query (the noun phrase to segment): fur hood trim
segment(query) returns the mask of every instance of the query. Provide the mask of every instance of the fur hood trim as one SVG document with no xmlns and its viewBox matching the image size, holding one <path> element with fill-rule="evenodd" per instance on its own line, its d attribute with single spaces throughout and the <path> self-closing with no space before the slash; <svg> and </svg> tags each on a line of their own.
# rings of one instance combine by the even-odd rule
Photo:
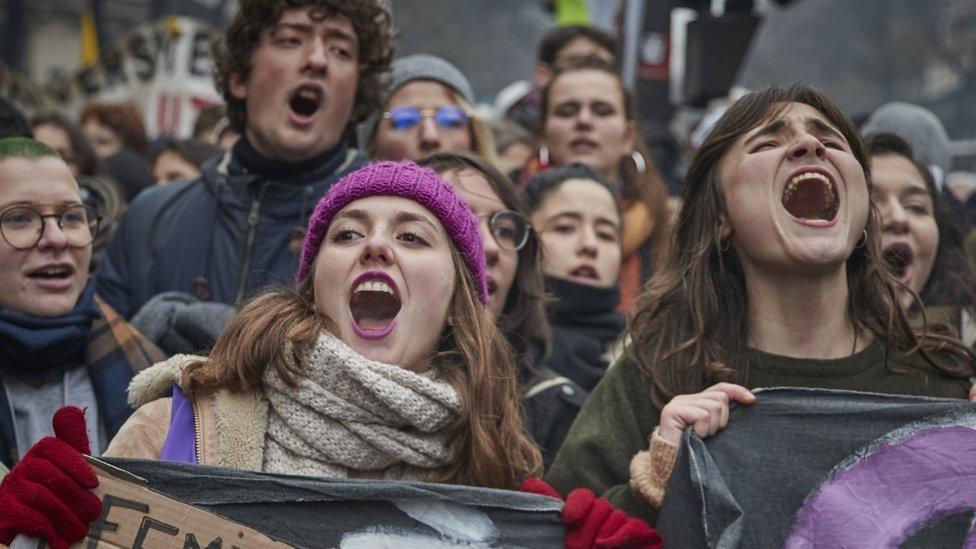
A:
<svg viewBox="0 0 976 549">
<path fill-rule="evenodd" d="M 173 385 L 180 385 L 183 368 L 191 362 L 205 360 L 205 357 L 192 355 L 176 355 L 144 370 L 136 375 L 129 384 L 128 391 L 128 401 L 134 410 L 146 404 L 157 399 L 171 396 Z"/>
</svg>

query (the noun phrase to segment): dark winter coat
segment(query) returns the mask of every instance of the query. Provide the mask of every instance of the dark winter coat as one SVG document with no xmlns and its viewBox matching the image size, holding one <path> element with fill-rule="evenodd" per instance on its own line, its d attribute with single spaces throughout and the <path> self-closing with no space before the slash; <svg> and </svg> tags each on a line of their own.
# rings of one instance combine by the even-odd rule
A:
<svg viewBox="0 0 976 549">
<path fill-rule="evenodd" d="M 544 464 L 546 468 L 552 463 L 569 430 L 587 397 L 588 392 L 572 381 L 541 365 L 542 350 L 535 346 L 529 346 L 529 350 L 519 358 L 519 378 L 523 399 L 526 428 L 542 452 Z"/>
<path fill-rule="evenodd" d="M 295 273 L 305 226 L 315 204 L 341 175 L 362 165 L 366 159 L 354 149 L 343 146 L 306 164 L 261 171 L 281 174 L 274 178 L 258 175 L 240 160 L 250 149 L 242 150 L 240 142 L 234 150 L 205 164 L 201 179 L 146 189 L 132 202 L 110 243 L 97 275 L 98 294 L 126 318 L 130 318 L 153 296 L 166 291 L 187 291 L 202 299 L 239 306 L 248 295 L 271 284 L 290 284 Z"/>
</svg>

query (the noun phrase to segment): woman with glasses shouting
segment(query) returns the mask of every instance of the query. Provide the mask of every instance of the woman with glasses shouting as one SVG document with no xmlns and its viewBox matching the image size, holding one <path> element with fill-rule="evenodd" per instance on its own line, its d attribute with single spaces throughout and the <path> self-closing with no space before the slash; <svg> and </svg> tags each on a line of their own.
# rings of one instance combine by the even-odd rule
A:
<svg viewBox="0 0 976 549">
<path fill-rule="evenodd" d="M 545 466 L 551 463 L 586 397 L 586 391 L 542 364 L 551 346 L 550 330 L 546 319 L 540 242 L 526 220 L 526 210 L 519 192 L 513 183 L 483 159 L 468 153 L 439 153 L 422 160 L 419 164 L 432 168 L 453 185 L 479 218 L 479 225 L 486 258 L 489 310 L 518 357 L 518 373 L 528 429 L 542 451 Z"/>
<path fill-rule="evenodd" d="M 494 163 L 495 157 L 494 142 L 488 129 L 472 112 L 472 105 L 475 101 L 473 90 L 467 78 L 455 67 L 441 58 L 424 54 L 416 54 L 399 59 L 393 63 L 390 87 L 380 115 L 365 122 L 362 128 L 361 145 L 371 158 L 390 160 L 410 160 L 417 161 L 425 156 L 439 152 L 475 152 Z"/>
<path fill-rule="evenodd" d="M 28 138 L 8 138 L 0 142 L 0 345 L 0 472 L 16 463 L 33 444 L 50 433 L 50 418 L 54 411 L 68 403 L 87 408 L 93 451 L 100 452 L 131 413 L 123 392 L 134 373 L 166 357 L 97 297 L 89 278 L 92 244 L 99 228 L 99 214 L 82 202 L 79 188 L 69 168 L 54 149 Z"/>
</svg>

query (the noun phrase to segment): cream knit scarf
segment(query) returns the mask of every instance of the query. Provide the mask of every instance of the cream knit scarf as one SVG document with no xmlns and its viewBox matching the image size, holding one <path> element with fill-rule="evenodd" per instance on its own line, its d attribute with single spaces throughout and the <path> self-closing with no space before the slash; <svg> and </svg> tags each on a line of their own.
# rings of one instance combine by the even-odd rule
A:
<svg viewBox="0 0 976 549">
<path fill-rule="evenodd" d="M 301 369 L 307 376 L 298 379 L 299 387 L 288 387 L 272 367 L 264 374 L 264 391 L 270 405 L 263 468 L 265 472 L 318 476 L 345 477 L 348 470 L 371 471 L 384 469 L 386 478 L 423 480 L 456 460 L 457 448 L 447 444 L 444 429 L 458 417 L 461 408 L 459 395 L 447 382 L 439 379 L 434 369 L 420 375 L 399 367 L 370 360 L 358 354 L 330 333 L 323 332 L 305 359 Z"/>
</svg>

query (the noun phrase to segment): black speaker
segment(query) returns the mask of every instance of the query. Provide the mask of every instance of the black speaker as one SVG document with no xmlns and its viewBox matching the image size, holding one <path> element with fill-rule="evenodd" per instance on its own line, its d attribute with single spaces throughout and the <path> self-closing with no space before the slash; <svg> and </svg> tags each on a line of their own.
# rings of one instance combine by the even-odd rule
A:
<svg viewBox="0 0 976 549">
<path fill-rule="evenodd" d="M 688 24 L 686 34 L 685 67 L 683 93 L 686 103 L 701 107 L 706 105 L 709 100 L 725 96 L 734 82 L 758 25 L 760 18 L 750 13 L 732 12 L 720 17 L 703 15 Z"/>
</svg>

